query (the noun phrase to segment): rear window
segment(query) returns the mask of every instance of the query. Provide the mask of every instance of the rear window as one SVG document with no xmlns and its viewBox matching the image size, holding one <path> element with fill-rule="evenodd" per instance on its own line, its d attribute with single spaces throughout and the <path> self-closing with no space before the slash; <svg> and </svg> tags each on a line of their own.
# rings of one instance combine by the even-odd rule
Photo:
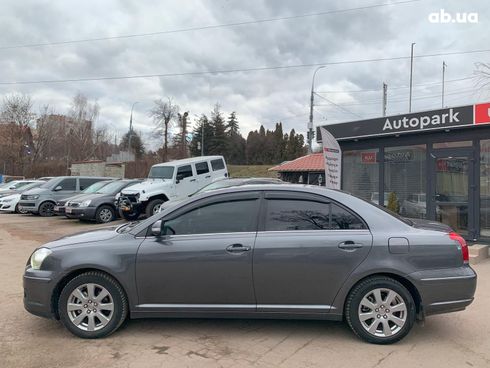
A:
<svg viewBox="0 0 490 368">
<path fill-rule="evenodd" d="M 224 161 L 221 159 L 214 159 L 216 160 L 211 160 L 211 164 L 213 171 L 223 170 L 225 168 Z"/>
</svg>

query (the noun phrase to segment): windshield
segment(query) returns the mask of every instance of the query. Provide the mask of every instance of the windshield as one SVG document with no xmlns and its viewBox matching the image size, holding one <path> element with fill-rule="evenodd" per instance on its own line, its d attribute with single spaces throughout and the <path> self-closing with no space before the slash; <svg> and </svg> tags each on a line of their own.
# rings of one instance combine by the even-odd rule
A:
<svg viewBox="0 0 490 368">
<path fill-rule="evenodd" d="M 109 184 L 107 183 L 112 183 L 109 181 L 100 181 L 91 185 L 84 190 L 83 189 L 82 193 L 86 193 L 90 194 L 91 193 L 95 193 L 100 189 L 105 186 Z"/>
<path fill-rule="evenodd" d="M 174 167 L 170 166 L 155 166 L 151 168 L 149 173 L 148 178 L 167 179 L 172 179 L 173 177 Z"/>
<path fill-rule="evenodd" d="M 115 181 L 106 185 L 96 192 L 96 193 L 101 194 L 115 194 L 117 193 L 127 185 L 127 182 Z"/>
</svg>

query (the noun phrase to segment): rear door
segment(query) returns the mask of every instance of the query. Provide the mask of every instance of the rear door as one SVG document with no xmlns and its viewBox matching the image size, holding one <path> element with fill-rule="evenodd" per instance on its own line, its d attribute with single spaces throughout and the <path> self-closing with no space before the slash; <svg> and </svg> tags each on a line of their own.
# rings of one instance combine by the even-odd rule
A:
<svg viewBox="0 0 490 368">
<path fill-rule="evenodd" d="M 372 244 L 372 237 L 364 221 L 353 212 L 339 204 L 324 197 L 303 193 L 278 191 L 266 193 L 261 215 L 262 220 L 257 237 L 254 252 L 254 285 L 257 302 L 257 311 L 272 312 L 322 313 L 328 312 L 336 294 L 350 273 L 366 258 Z"/>
</svg>

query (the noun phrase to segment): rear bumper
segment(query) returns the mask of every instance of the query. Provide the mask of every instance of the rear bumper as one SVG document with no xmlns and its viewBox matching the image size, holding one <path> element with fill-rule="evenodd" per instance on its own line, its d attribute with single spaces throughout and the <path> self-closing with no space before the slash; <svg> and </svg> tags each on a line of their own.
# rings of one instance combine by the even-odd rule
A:
<svg viewBox="0 0 490 368">
<path fill-rule="evenodd" d="M 46 318 L 55 318 L 51 303 L 51 297 L 54 287 L 54 283 L 50 275 L 45 274 L 45 271 L 36 272 L 29 269 L 26 272 L 23 277 L 24 299 L 23 297 L 24 307 L 29 313 Z"/>
<path fill-rule="evenodd" d="M 53 212 L 57 215 L 64 215 L 65 213 L 65 206 L 61 206 L 55 205 L 54 210 L 53 208 Z"/>
<path fill-rule="evenodd" d="M 421 299 L 422 312 L 426 316 L 463 310 L 473 301 L 477 282 L 477 276 L 474 270 L 468 264 L 458 268 L 437 270 L 423 271 L 418 272 L 408 275 L 410 279 L 416 287 L 420 295 Z"/>
</svg>

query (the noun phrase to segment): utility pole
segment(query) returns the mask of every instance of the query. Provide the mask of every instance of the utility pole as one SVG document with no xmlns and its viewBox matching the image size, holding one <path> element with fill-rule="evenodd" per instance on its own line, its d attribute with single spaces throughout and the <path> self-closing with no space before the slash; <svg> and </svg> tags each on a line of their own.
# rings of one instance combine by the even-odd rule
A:
<svg viewBox="0 0 490 368">
<path fill-rule="evenodd" d="M 383 100 L 382 115 L 383 117 L 386 116 L 387 102 L 387 84 L 383 82 Z"/>
<path fill-rule="evenodd" d="M 314 96 L 314 84 L 316 73 L 321 69 L 326 67 L 324 66 L 318 66 L 320 67 L 316 68 L 313 74 L 312 81 L 311 89 L 310 102 L 310 108 L 309 121 L 307 127 L 307 135 L 308 149 L 308 153 L 311 154 L 312 152 L 312 142 L 314 134 L 313 125 L 313 118 Z"/>
<path fill-rule="evenodd" d="M 133 116 L 133 112 L 134 106 L 139 102 L 134 102 L 132 105 L 131 109 L 130 118 L 129 134 L 128 139 L 128 152 L 130 152 L 132 151 L 131 147 L 131 143 L 133 132 L 133 125 L 132 120 Z"/>
<path fill-rule="evenodd" d="M 442 69 L 442 101 L 441 108 L 444 108 L 444 102 L 445 84 L 445 70 L 447 66 L 447 65 L 444 60 L 443 62 Z"/>
<path fill-rule="evenodd" d="M 204 125 L 205 123 L 203 119 L 201 130 L 201 156 L 204 156 Z"/>
<path fill-rule="evenodd" d="M 412 102 L 412 89 L 413 71 L 413 52 L 415 43 L 412 43 L 411 46 L 411 53 L 410 72 L 410 82 L 409 101 L 409 112 L 411 112 Z"/>
</svg>

